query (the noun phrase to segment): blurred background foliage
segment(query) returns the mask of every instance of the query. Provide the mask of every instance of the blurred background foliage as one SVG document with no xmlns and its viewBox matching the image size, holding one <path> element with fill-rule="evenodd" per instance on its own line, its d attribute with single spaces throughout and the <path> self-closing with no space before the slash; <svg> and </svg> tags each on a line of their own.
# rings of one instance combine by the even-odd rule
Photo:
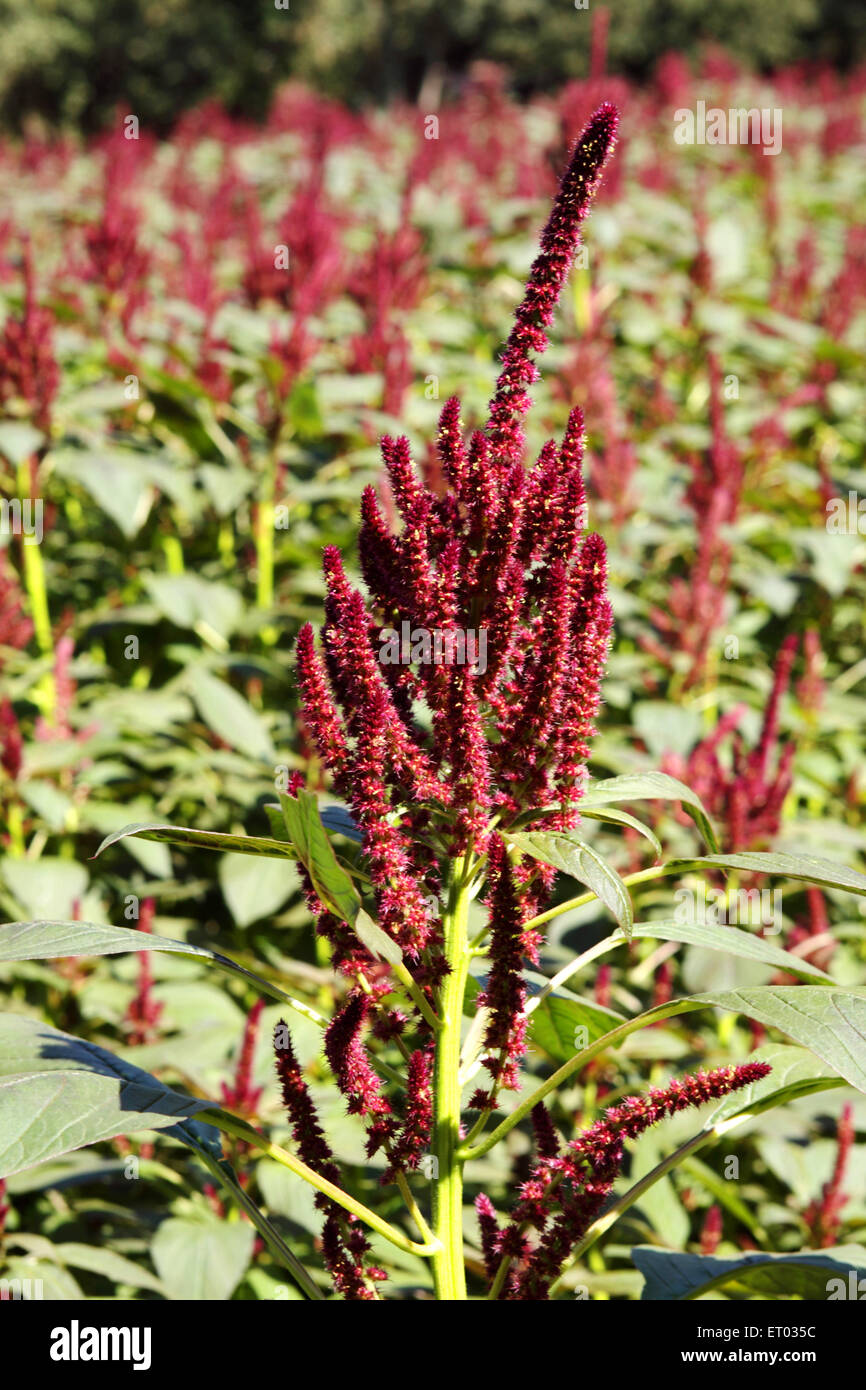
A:
<svg viewBox="0 0 866 1390">
<path fill-rule="evenodd" d="M 506 64 L 519 93 L 544 92 L 589 72 L 591 9 L 577 9 L 572 0 L 466 0 L 444 6 L 437 0 L 291 0 L 250 5 L 244 0 L 214 0 L 205 8 L 191 0 L 0 0 L 0 124 L 15 131 L 33 117 L 90 131 L 105 126 L 120 102 L 153 129 L 165 131 L 182 111 L 213 97 L 235 115 L 261 119 L 278 84 L 293 76 L 355 106 L 432 93 L 457 84 L 471 63 L 481 58 Z M 673 50 L 690 57 L 707 44 L 722 43 L 733 57 L 765 70 L 815 59 L 845 67 L 866 56 L 866 6 L 855 0 L 725 0 L 615 0 L 608 43 L 608 71 L 645 77 L 663 53 Z"/>
</svg>

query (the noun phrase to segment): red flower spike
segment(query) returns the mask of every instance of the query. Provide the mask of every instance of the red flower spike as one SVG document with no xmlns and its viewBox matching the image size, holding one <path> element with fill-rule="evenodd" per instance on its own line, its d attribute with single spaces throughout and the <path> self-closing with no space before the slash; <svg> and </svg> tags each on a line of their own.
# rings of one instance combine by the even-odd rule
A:
<svg viewBox="0 0 866 1390">
<path fill-rule="evenodd" d="M 485 1194 L 481 1193 L 475 1198 L 475 1207 L 478 1219 L 482 1250 L 487 1276 L 491 1282 L 494 1278 L 501 1258 L 498 1249 L 499 1227 L 494 1208 L 490 1200 Z"/>
<path fill-rule="evenodd" d="M 524 388 L 536 380 L 538 373 L 531 356 L 544 351 L 549 343 L 544 330 L 552 322 L 553 312 L 579 244 L 580 226 L 587 214 L 605 163 L 613 148 L 618 126 L 618 113 L 606 102 L 596 111 L 575 146 L 547 224 L 541 236 L 541 252 L 532 266 L 524 297 L 515 314 L 515 322 L 503 355 L 503 366 L 491 406 L 487 430 L 498 459 L 504 464 L 520 458 L 524 439 L 521 420 L 532 402 Z"/>
<path fill-rule="evenodd" d="M 264 1006 L 264 1000 L 259 999 L 247 1015 L 240 1052 L 232 1085 L 221 1083 L 222 1103 L 242 1115 L 254 1114 L 263 1091 L 262 1087 L 254 1087 L 252 1083 L 252 1071 L 260 1019 Z"/>
<path fill-rule="evenodd" d="M 368 996 L 358 993 L 350 995 L 347 1002 L 331 1021 L 325 1033 L 324 1042 L 325 1054 L 337 1080 L 338 1087 L 346 1098 L 349 1113 L 381 1115 L 390 1113 L 390 1106 L 381 1092 L 381 1082 L 375 1073 L 360 1039 L 360 1033 L 369 1005 Z"/>
<path fill-rule="evenodd" d="M 512 1213 L 510 1224 L 503 1236 L 503 1249 L 509 1233 L 514 1240 L 524 1224 L 530 1224 L 540 1232 L 537 1244 L 511 1274 L 505 1296 L 516 1300 L 544 1300 L 566 1257 L 601 1210 L 617 1178 L 624 1154 L 624 1139 L 634 1139 L 663 1118 L 686 1108 L 696 1107 L 755 1083 L 772 1071 L 766 1063 L 749 1062 L 673 1080 L 666 1088 L 651 1088 L 646 1095 L 633 1096 L 606 1111 L 605 1115 L 569 1145 L 565 1156 L 540 1155 L 529 1182 L 521 1189 L 521 1201 Z"/>
</svg>

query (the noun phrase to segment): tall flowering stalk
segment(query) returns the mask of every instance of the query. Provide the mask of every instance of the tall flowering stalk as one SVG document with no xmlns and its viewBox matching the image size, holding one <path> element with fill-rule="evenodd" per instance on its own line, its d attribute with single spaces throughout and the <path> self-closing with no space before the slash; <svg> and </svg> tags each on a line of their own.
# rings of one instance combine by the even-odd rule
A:
<svg viewBox="0 0 866 1390">
<path fill-rule="evenodd" d="M 326 1054 L 350 1110 L 367 1117 L 370 1153 L 384 1145 L 392 1171 L 416 1162 L 428 1120 L 438 1167 L 432 1228 L 443 1249 L 433 1260 L 440 1298 L 463 1297 L 459 1082 L 460 1021 L 469 962 L 466 915 L 489 870 L 490 977 L 484 997 L 490 1014 L 485 1043 L 490 1081 L 471 1101 L 481 1111 L 493 1108 L 497 1089 L 516 1086 L 525 1028 L 521 956 L 537 957 L 538 938 L 522 928 L 547 897 L 553 875 L 546 867 L 510 854 L 500 831 L 516 822 L 574 827 L 613 615 L 605 594 L 605 548 L 599 536 L 584 534 L 583 418 L 573 410 L 562 443 L 547 442 L 534 465 L 526 468 L 524 422 L 557 300 L 578 247 L 580 230 L 616 136 L 617 114 L 603 104 L 574 147 L 506 346 L 486 426 L 465 436 L 456 397 L 443 406 L 437 445 L 446 490 L 434 493 L 419 479 L 405 438 L 382 440 L 384 466 L 402 529 L 390 529 L 372 486 L 363 493 L 360 559 L 369 601 L 350 583 L 334 546 L 323 552 L 328 593 L 321 651 L 308 624 L 298 636 L 297 666 L 304 718 L 322 759 L 360 828 L 380 926 L 402 950 L 416 988 L 439 1012 L 405 1020 L 384 1002 L 389 985 L 370 987 L 370 956 L 310 888 L 308 898 L 337 963 L 353 982 L 347 1001 L 327 1031 Z M 361 1039 L 365 1025 L 385 1036 L 411 1029 L 419 1045 L 410 1062 L 410 1091 L 401 1123 Z M 384 636 L 405 626 L 438 637 L 432 658 L 425 647 L 394 664 L 385 656 Z M 425 1058 L 433 1052 L 432 1108 L 422 1102 L 430 1082 Z M 486 660 L 463 661 L 470 635 Z"/>
</svg>

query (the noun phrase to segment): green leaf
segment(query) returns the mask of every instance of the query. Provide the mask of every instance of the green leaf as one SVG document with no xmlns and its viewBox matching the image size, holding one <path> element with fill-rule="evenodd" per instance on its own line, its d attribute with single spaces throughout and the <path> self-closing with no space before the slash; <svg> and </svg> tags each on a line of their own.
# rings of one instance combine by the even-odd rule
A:
<svg viewBox="0 0 866 1390">
<path fill-rule="evenodd" d="M 75 902 L 84 898 L 88 887 L 88 873 L 85 867 L 74 861 L 45 856 L 39 860 L 33 859 L 6 857 L 0 863 L 0 874 L 14 896 L 19 909 L 38 917 L 65 916 L 72 913 Z"/>
<path fill-rule="evenodd" d="M 263 721 L 246 699 L 230 686 L 199 665 L 188 669 L 187 682 L 202 719 L 226 744 L 254 758 L 272 763 L 275 755 L 272 742 Z"/>
<path fill-rule="evenodd" d="M 59 478 L 76 482 L 86 489 L 103 512 L 112 519 L 127 540 L 131 540 L 147 520 L 155 495 L 154 479 L 146 457 L 133 451 L 117 449 L 86 450 L 64 448 L 53 451 L 53 468 Z"/>
<path fill-rule="evenodd" d="M 11 1283 L 13 1296 L 17 1281 L 21 1281 L 22 1297 L 25 1301 L 34 1300 L 37 1295 L 41 1300 L 66 1302 L 83 1300 L 85 1296 L 80 1286 L 68 1270 L 50 1261 L 37 1259 L 29 1256 L 21 1258 L 8 1258 L 3 1267 L 3 1278 Z"/>
<path fill-rule="evenodd" d="M 662 844 L 651 828 L 631 814 L 618 809 L 606 808 L 598 808 L 588 809 L 581 803 L 581 815 L 583 819 L 618 825 L 629 826 L 649 841 L 653 848 L 657 858 L 661 858 L 663 853 Z"/>
<path fill-rule="evenodd" d="M 153 1273 L 132 1261 L 106 1248 L 68 1242 L 54 1246 L 54 1257 L 60 1264 L 103 1276 L 115 1283 L 149 1290 L 160 1293 L 164 1292 L 162 1283 Z"/>
<path fill-rule="evenodd" d="M 280 803 L 289 839 L 309 874 L 319 899 L 344 922 L 353 923 L 361 907 L 361 901 L 348 874 L 340 867 L 320 817 L 316 796 L 302 788 L 293 796 L 280 792 Z"/>
<path fill-rule="evenodd" d="M 236 924 L 243 929 L 256 921 L 273 916 L 299 885 L 298 873 L 294 864 L 271 857 L 254 865 L 250 856 L 229 854 L 220 859 L 218 874 L 221 889 Z"/>
<path fill-rule="evenodd" d="M 45 441 L 45 435 L 25 422 L 7 420 L 0 423 L 0 451 L 16 468 L 37 452 Z"/>
<path fill-rule="evenodd" d="M 683 923 L 670 920 L 651 921 L 634 924 L 631 935 L 636 938 L 646 938 L 677 941 L 744 958 L 754 960 L 804 979 L 832 983 L 829 976 L 805 959 L 784 951 L 766 939 L 737 926 Z"/>
<path fill-rule="evenodd" d="M 191 1118 L 209 1104 L 175 1092 L 154 1077 L 97 1046 L 71 1036 L 25 1015 L 1 1014 L 0 1019 L 0 1177 L 7 1176 L 64 1153 L 101 1140 L 146 1129 L 163 1130 L 185 1143 L 189 1131 L 206 1136 L 209 1144 L 219 1143 L 214 1131 Z"/>
<path fill-rule="evenodd" d="M 624 1023 L 598 1042 L 590 1045 L 593 1057 L 609 1046 L 616 1047 L 628 1036 L 661 1020 L 710 1006 L 745 1015 L 782 1032 L 815 1054 L 857 1089 L 866 1093 L 866 990 L 844 989 L 834 984 L 825 988 L 814 986 L 760 986 L 688 996 L 654 1008 Z M 592 1059 L 587 1055 L 578 1062 L 578 1066 Z M 544 1086 L 556 1084 L 553 1078 Z"/>
<path fill-rule="evenodd" d="M 361 908 L 354 921 L 353 928 L 360 941 L 375 958 L 383 960 L 394 966 L 400 965 L 403 959 L 402 952 L 398 944 L 384 932 L 382 928 Z"/>
<path fill-rule="evenodd" d="M 275 998 L 321 1026 L 325 1021 L 311 1008 L 231 959 L 210 949 L 136 930 L 89 922 L 73 921 L 60 922 L 34 921 L 11 923 L 0 927 L 0 961 L 51 959 L 73 956 L 108 955 L 130 952 L 159 951 L 194 956 L 253 983 L 260 991 Z M 170 1008 L 173 995 L 166 995 L 165 1002 Z M 169 1053 L 174 1044 L 167 1042 L 163 1045 Z M 187 991 L 196 987 L 188 984 Z"/>
<path fill-rule="evenodd" d="M 856 894 L 866 897 L 866 876 L 853 869 L 815 856 L 777 852 L 749 852 L 728 854 L 714 854 L 694 859 L 669 861 L 682 867 L 702 868 L 709 866 L 758 873 L 774 874 Z"/>
<path fill-rule="evenodd" d="M 590 783 L 580 801 L 580 810 L 591 809 L 611 803 L 661 799 L 679 801 L 694 820 L 703 838 L 711 850 L 715 852 L 718 848 L 718 840 L 710 818 L 697 794 L 685 784 L 673 777 L 657 771 L 638 774 L 627 774 Z"/>
<path fill-rule="evenodd" d="M 178 1300 L 223 1301 L 229 1299 L 243 1277 L 251 1258 L 255 1235 L 254 1227 L 247 1223 L 222 1221 L 202 1215 L 170 1218 L 161 1224 L 152 1241 L 151 1256 L 170 1298 Z"/>
<path fill-rule="evenodd" d="M 225 642 L 237 628 L 242 620 L 244 607 L 241 595 L 229 585 L 203 579 L 196 574 L 168 575 L 147 575 L 145 583 L 157 606 L 167 619 L 178 627 L 196 630 L 204 625 L 216 633 Z M 200 672 L 205 668 L 195 668 Z"/>
<path fill-rule="evenodd" d="M 631 901 L 627 890 L 620 877 L 600 854 L 575 832 L 531 832 L 507 835 L 508 843 L 523 853 L 553 866 L 586 885 L 611 912 L 626 934 L 630 934 L 633 918 Z"/>
<path fill-rule="evenodd" d="M 842 989 L 835 985 L 825 988 L 805 986 L 761 986 L 691 997 L 693 1003 L 705 1002 L 735 1013 L 743 1013 L 768 1027 L 776 1028 L 813 1052 L 860 1091 L 866 1092 L 866 991 Z"/>
<path fill-rule="evenodd" d="M 529 1040 L 556 1060 L 565 1061 L 621 1021 L 622 1016 L 589 1000 L 561 991 L 546 996 L 542 1002 L 530 1015 Z"/>
<path fill-rule="evenodd" d="M 14 922 L 0 926 L 0 961 L 12 961 L 61 958 L 75 956 L 108 955 L 147 950 L 174 952 L 214 959 L 214 953 L 207 949 L 129 928 L 118 928 L 105 924 L 76 921 L 54 921 L 36 920 L 28 922 Z"/>
<path fill-rule="evenodd" d="M 843 989 L 835 985 L 825 988 L 807 986 L 760 986 L 732 991 L 690 996 L 660 1005 L 624 1022 L 573 1056 L 514 1108 L 501 1124 L 469 1151 L 473 1159 L 487 1153 L 538 1103 L 596 1057 L 610 1049 L 619 1047 L 629 1036 L 660 1021 L 708 1006 L 746 1015 L 783 1032 L 827 1063 L 831 1069 L 858 1089 L 866 1093 L 866 990 Z"/>
<path fill-rule="evenodd" d="M 296 860 L 298 855 L 288 842 L 270 838 L 229 834 L 210 831 L 203 831 L 156 822 L 130 824 L 107 836 L 102 842 L 93 857 L 97 857 L 110 846 L 130 836 L 135 836 L 148 840 L 160 841 L 233 853 Z"/>
<path fill-rule="evenodd" d="M 632 1260 L 646 1279 L 641 1300 L 660 1301 L 692 1300 L 723 1286 L 733 1293 L 759 1295 L 769 1298 L 792 1297 L 816 1301 L 858 1298 L 858 1280 L 866 1270 L 866 1249 L 856 1244 L 817 1251 L 806 1250 L 788 1254 L 755 1253 L 732 1258 L 684 1253 L 643 1246 L 632 1248 Z"/>
</svg>

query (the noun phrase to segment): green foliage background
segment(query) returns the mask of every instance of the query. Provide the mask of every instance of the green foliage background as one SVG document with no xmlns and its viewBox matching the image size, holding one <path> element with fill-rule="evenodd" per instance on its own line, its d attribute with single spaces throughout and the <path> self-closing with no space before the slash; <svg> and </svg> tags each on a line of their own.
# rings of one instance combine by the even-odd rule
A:
<svg viewBox="0 0 866 1390">
<path fill-rule="evenodd" d="M 355 105 L 402 96 L 415 98 L 432 67 L 452 80 L 479 58 L 506 63 L 520 92 L 544 91 L 587 72 L 591 26 L 596 7 L 577 10 L 571 0 L 461 0 L 444 6 L 437 0 L 289 0 L 287 9 L 278 9 L 273 1 L 214 0 L 205 7 L 187 0 L 0 0 L 0 124 L 15 130 L 31 116 L 92 130 L 104 124 L 120 102 L 148 124 L 165 130 L 182 110 L 213 96 L 235 113 L 261 118 L 278 83 L 293 75 Z M 722 43 L 735 58 L 764 69 L 817 58 L 844 66 L 866 56 L 866 6 L 852 0 L 716 0 L 613 0 L 610 7 L 609 68 L 636 76 L 647 73 L 663 53 L 673 50 L 692 57 L 706 44 Z"/>
</svg>

